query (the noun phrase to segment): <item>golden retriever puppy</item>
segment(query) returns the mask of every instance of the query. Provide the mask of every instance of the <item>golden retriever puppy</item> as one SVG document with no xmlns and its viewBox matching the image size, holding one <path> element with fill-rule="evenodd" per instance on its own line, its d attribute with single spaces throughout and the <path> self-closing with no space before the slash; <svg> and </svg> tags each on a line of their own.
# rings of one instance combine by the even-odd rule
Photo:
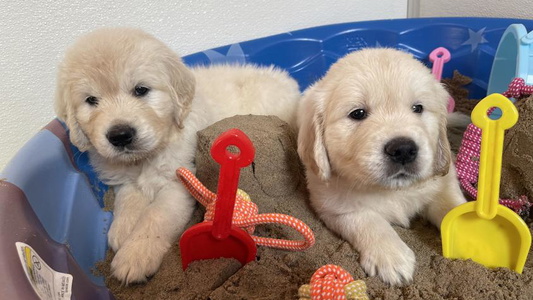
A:
<svg viewBox="0 0 533 300">
<path fill-rule="evenodd" d="M 193 163 L 196 145 L 196 132 L 219 120 L 238 114 L 253 114 L 276 115 L 295 126 L 297 102 L 300 96 L 297 83 L 284 72 L 274 68 L 262 68 L 251 66 L 218 66 L 210 68 L 189 69 L 182 62 L 181 58 L 159 40 L 141 30 L 124 28 L 108 28 L 98 30 L 79 39 L 67 52 L 59 68 L 57 83 L 56 110 L 58 117 L 64 120 L 70 130 L 70 139 L 80 150 L 89 152 L 90 159 L 101 180 L 115 188 L 114 219 L 108 234 L 109 245 L 116 252 L 111 265 L 113 275 L 126 284 L 144 281 L 158 269 L 164 255 L 182 232 L 192 213 L 195 202 L 174 176 L 178 167 L 194 168 Z"/>
<path fill-rule="evenodd" d="M 370 276 L 378 275 L 384 282 L 395 285 L 412 281 L 415 266 L 415 254 L 400 238 L 390 224 L 408 226 L 413 215 L 420 213 L 438 227 L 447 212 L 465 201 L 458 184 L 446 133 L 447 115 L 446 109 L 448 94 L 425 66 L 407 53 L 391 49 L 364 49 L 350 54 L 336 62 L 322 79 L 306 90 L 299 105 L 298 120 L 299 131 L 298 142 L 298 152 L 305 165 L 312 206 L 327 226 L 352 244 L 360 254 L 360 264 Z"/>
</svg>

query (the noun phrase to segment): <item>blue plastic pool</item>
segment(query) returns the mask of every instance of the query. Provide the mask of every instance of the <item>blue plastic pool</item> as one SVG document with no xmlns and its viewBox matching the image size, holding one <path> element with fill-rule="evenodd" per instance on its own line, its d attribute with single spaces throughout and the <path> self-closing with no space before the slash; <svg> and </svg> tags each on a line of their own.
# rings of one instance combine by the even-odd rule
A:
<svg viewBox="0 0 533 300">
<path fill-rule="evenodd" d="M 55 119 L 32 138 L 16 155 L 0 175 L 0 281 L 0 294 L 2 299 L 38 299 L 22 266 L 31 264 L 35 268 L 42 262 L 50 266 L 53 270 L 72 275 L 72 299 L 112 299 L 113 297 L 104 285 L 103 278 L 94 275 L 93 269 L 96 263 L 104 258 L 107 246 L 106 234 L 112 219 L 112 214 L 103 210 L 103 193 L 107 187 L 100 184 L 92 172 L 86 156 L 70 145 L 64 127 Z M 302 90 L 322 76 L 332 63 L 349 52 L 367 47 L 394 47 L 408 51 L 429 65 L 428 56 L 433 49 L 441 46 L 447 48 L 452 54 L 452 60 L 444 66 L 443 77 L 450 77 L 455 69 L 474 79 L 468 87 L 472 98 L 485 97 L 493 60 L 501 36 L 508 26 L 515 23 L 523 24 L 529 33 L 533 28 L 533 20 L 472 18 L 434 18 L 421 19 L 385 20 L 339 24 L 306 29 L 221 47 L 189 55 L 183 58 L 190 65 L 236 62 L 269 65 L 273 64 L 289 71 L 298 81 Z M 31 247 L 34 252 L 26 252 L 15 245 L 19 241 Z"/>
</svg>

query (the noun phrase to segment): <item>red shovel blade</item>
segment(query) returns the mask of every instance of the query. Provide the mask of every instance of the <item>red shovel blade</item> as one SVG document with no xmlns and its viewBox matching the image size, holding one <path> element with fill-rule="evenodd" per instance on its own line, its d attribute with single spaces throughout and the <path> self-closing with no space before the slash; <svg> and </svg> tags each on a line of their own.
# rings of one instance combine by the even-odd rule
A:
<svg viewBox="0 0 533 300">
<path fill-rule="evenodd" d="M 224 239 L 217 239 L 211 234 L 213 227 L 213 221 L 207 221 L 193 226 L 183 233 L 180 242 L 180 247 L 183 271 L 187 268 L 192 261 L 217 258 L 235 258 L 243 265 L 255 259 L 257 249 L 255 243 L 248 233 L 241 229 L 232 225 L 228 236 Z"/>
<path fill-rule="evenodd" d="M 232 225 L 232 220 L 239 177 L 241 168 L 247 166 L 253 161 L 255 150 L 252 143 L 244 133 L 237 129 L 231 129 L 220 136 L 215 140 L 211 149 L 211 155 L 217 162 L 221 164 L 214 218 L 213 222 L 204 222 L 196 225 L 185 231 L 180 240 L 180 247 L 182 259 L 182 266 L 184 271 L 192 261 L 201 259 L 226 258 L 237 258 L 243 265 L 255 259 L 257 249 L 255 243 L 249 234 L 242 229 Z M 229 145 L 238 148 L 238 152 L 233 153 L 228 150 Z"/>
</svg>

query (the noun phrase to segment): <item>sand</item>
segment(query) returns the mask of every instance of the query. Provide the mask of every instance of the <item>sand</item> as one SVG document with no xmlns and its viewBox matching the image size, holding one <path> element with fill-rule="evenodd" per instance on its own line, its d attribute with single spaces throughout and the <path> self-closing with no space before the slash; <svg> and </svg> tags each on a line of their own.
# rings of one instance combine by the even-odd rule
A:
<svg viewBox="0 0 533 300">
<path fill-rule="evenodd" d="M 413 283 L 402 287 L 390 287 L 375 277 L 368 277 L 358 264 L 358 254 L 353 247 L 326 228 L 309 207 L 303 170 L 297 157 L 295 135 L 287 125 L 276 117 L 252 116 L 237 116 L 217 123 L 199 133 L 199 145 L 196 159 L 198 178 L 211 190 L 216 191 L 218 167 L 209 156 L 210 143 L 223 131 L 235 127 L 241 129 L 250 137 L 256 148 L 256 158 L 253 165 L 242 170 L 240 188 L 249 193 L 253 201 L 258 204 L 260 213 L 274 212 L 292 215 L 307 223 L 315 233 L 316 244 L 305 252 L 295 252 L 259 247 L 256 260 L 242 266 L 234 259 L 218 259 L 194 262 L 186 271 L 182 271 L 179 251 L 177 242 L 165 257 L 160 270 L 147 283 L 124 287 L 112 277 L 107 276 L 106 283 L 117 299 L 209 299 L 213 300 L 252 299 L 297 299 L 297 290 L 303 284 L 307 283 L 316 269 L 325 264 L 336 264 L 347 270 L 356 279 L 361 279 L 366 282 L 368 295 L 374 299 L 533 299 L 533 262 L 530 254 L 522 275 L 504 268 L 490 269 L 471 261 L 449 260 L 442 256 L 440 232 L 425 220 L 415 219 L 409 228 L 393 227 L 416 255 L 417 263 Z M 286 227 L 263 225 L 256 228 L 256 235 L 280 238 L 299 239 L 298 234 Z M 109 276 L 109 263 L 114 255 L 110 252 L 100 270 Z M 203 210 L 199 207 L 190 223 L 195 224 L 203 219 Z"/>
<path fill-rule="evenodd" d="M 533 135 L 533 96 L 517 101 L 517 106 L 520 116 L 517 124 L 506 132 L 504 144 L 504 150 L 502 166 L 502 186 L 501 193 L 502 197 L 515 198 L 525 194 L 531 202 L 533 195 L 533 159 L 532 155 Z"/>
</svg>

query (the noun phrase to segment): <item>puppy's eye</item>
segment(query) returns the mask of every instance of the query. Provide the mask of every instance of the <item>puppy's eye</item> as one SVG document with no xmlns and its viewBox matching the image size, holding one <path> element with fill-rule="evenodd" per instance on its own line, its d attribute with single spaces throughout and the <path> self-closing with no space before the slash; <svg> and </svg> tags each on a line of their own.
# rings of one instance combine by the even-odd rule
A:
<svg viewBox="0 0 533 300">
<path fill-rule="evenodd" d="M 413 105 L 412 107 L 412 111 L 415 113 L 422 113 L 423 111 L 424 110 L 422 105 L 420 104 L 416 104 L 418 105 Z"/>
<path fill-rule="evenodd" d="M 350 118 L 356 120 L 362 120 L 366 118 L 367 117 L 367 113 L 366 110 L 362 109 L 357 109 L 353 111 L 349 114 L 349 116 Z"/>
<path fill-rule="evenodd" d="M 89 104 L 89 105 L 96 106 L 98 103 L 98 99 L 96 97 L 92 96 L 88 96 L 85 100 L 85 102 Z"/>
<path fill-rule="evenodd" d="M 141 97 L 146 95 L 150 90 L 148 87 L 142 86 L 138 85 L 140 86 L 136 86 L 134 90 L 134 95 L 138 97 Z"/>
</svg>

